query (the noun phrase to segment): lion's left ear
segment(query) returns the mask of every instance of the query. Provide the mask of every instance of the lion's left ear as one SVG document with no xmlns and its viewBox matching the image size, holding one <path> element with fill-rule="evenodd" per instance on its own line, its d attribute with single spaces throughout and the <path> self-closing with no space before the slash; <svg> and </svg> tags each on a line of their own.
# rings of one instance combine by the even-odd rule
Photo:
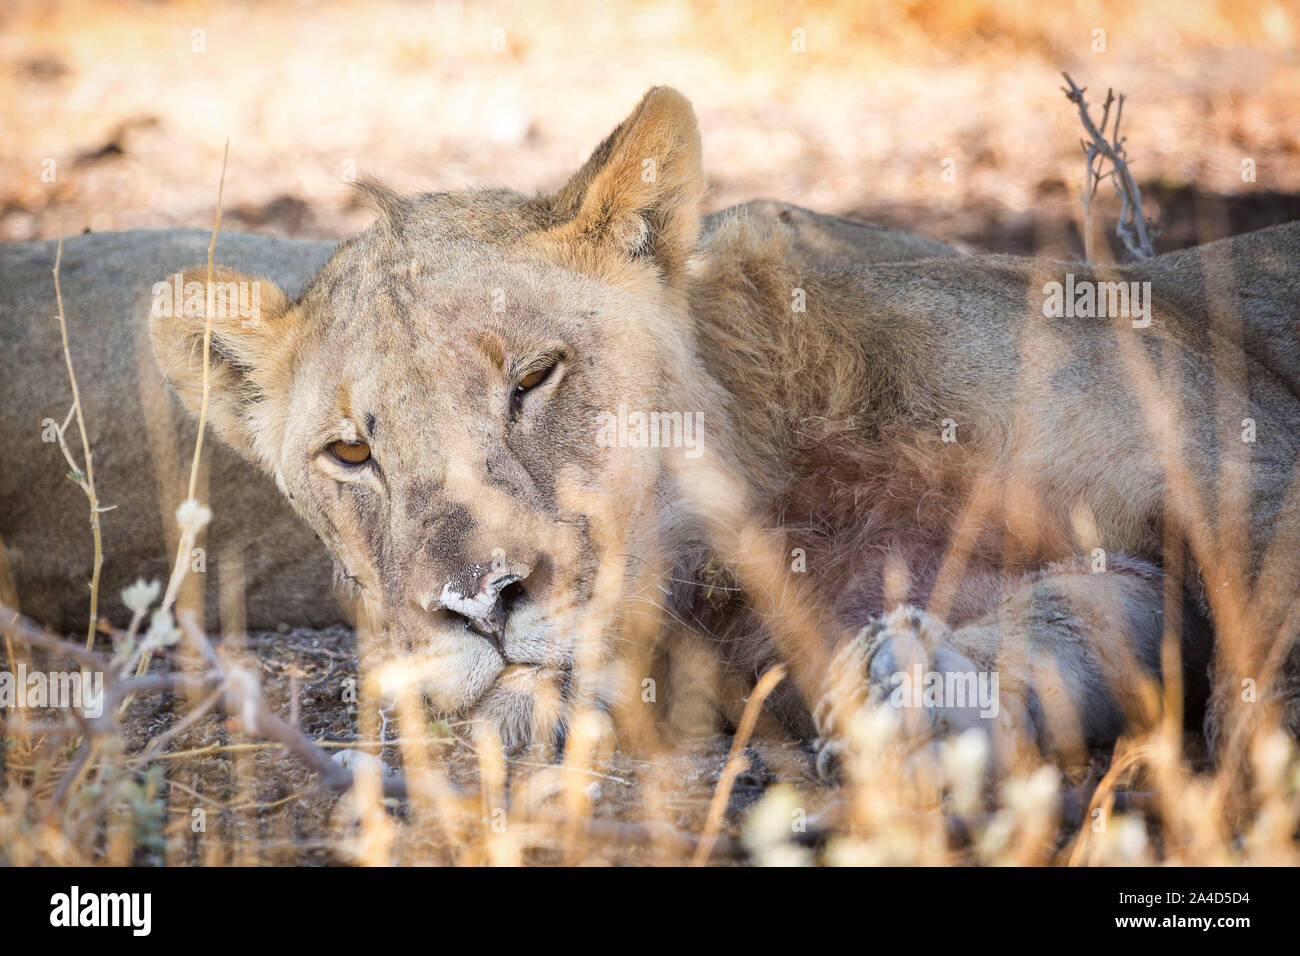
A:
<svg viewBox="0 0 1300 956">
<path fill-rule="evenodd" d="M 690 101 L 674 89 L 659 86 L 647 92 L 635 110 L 599 147 L 568 183 L 547 201 L 564 222 L 546 234 L 548 240 L 557 241 L 586 268 L 599 270 L 602 258 L 629 259 L 648 257 L 655 262 L 668 282 L 676 282 L 695 246 L 700 229 L 700 206 L 705 186 L 698 126 Z"/>
</svg>

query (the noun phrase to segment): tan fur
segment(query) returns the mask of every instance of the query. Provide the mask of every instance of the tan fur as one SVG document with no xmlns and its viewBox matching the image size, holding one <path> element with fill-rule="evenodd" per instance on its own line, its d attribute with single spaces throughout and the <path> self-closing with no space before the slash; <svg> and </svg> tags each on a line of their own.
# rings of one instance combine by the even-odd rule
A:
<svg viewBox="0 0 1300 956">
<path fill-rule="evenodd" d="M 106 555 L 99 609 L 107 619 L 123 626 L 129 616 L 118 595 L 135 578 L 165 580 L 176 548 L 174 510 L 186 492 L 194 424 L 160 377 L 158 368 L 201 370 L 201 336 L 166 344 L 157 363 L 148 337 L 151 290 L 160 277 L 203 259 L 210 236 L 200 230 L 87 234 L 65 240 L 62 279 L 74 364 L 78 371 L 101 500 L 113 509 L 101 515 Z M 10 449 L 22 449 L 20 466 L 0 469 L 0 532 L 8 570 L 0 574 L 0 588 L 15 585 L 6 600 L 44 623 L 71 631 L 82 629 L 88 612 L 92 554 L 83 493 L 65 476 L 66 465 L 56 446 L 42 442 L 42 420 L 62 421 L 71 402 L 56 320 L 52 276 L 55 242 L 0 245 L 0 376 L 5 398 L 0 413 L 0 431 Z M 207 442 L 202 492 L 214 507 L 214 522 L 200 543 L 214 557 L 234 547 L 244 554 L 242 582 L 249 628 L 327 625 L 345 620 L 334 596 L 328 555 L 263 472 L 218 443 Z M 737 216 L 773 220 L 805 254 L 830 261 L 883 262 L 952 252 L 935 241 L 761 200 L 705 217 L 706 232 Z M 328 260 L 337 243 L 222 233 L 216 246 L 219 260 L 245 273 L 272 277 L 261 304 L 268 323 L 281 310 L 272 290 L 278 285 L 297 294 Z M 219 559 L 191 579 L 203 583 L 209 628 L 217 630 Z M 369 182 L 363 188 L 381 215 L 379 229 L 402 209 L 407 201 Z M 192 403 L 200 382 L 186 374 L 174 376 Z M 226 389 L 217 388 L 214 428 L 228 421 L 220 405 Z M 188 279 L 205 280 L 206 265 L 188 271 Z M 216 383 L 229 380 L 217 354 Z M 233 277 L 219 266 L 217 280 Z"/>
<path fill-rule="evenodd" d="M 807 255 L 781 219 L 740 210 L 700 228 L 703 181 L 695 116 L 680 93 L 656 88 L 558 193 L 529 197 L 501 190 L 386 201 L 380 226 L 343 244 L 300 297 L 262 329 L 220 328 L 216 344 L 240 378 L 222 378 L 213 426 L 272 476 L 338 561 L 384 628 L 383 648 L 419 660 L 425 692 L 440 711 L 487 715 L 509 741 L 562 730 L 563 710 L 523 707 L 529 681 L 577 706 L 608 704 L 641 678 L 645 645 L 678 626 L 709 635 L 743 677 L 785 656 L 795 679 L 775 700 L 795 731 L 810 733 L 806 701 L 857 681 L 877 687 L 874 667 L 912 641 L 934 660 L 1000 671 L 1014 733 L 1062 756 L 1115 738 L 1126 720 L 1151 720 L 1142 673 L 1158 670 L 1164 617 L 1189 592 L 1184 658 L 1204 675 L 1210 636 L 1189 617 L 1211 615 L 1221 638 L 1211 725 L 1235 718 L 1233 687 L 1255 677 L 1295 726 L 1295 679 L 1269 676 L 1290 658 L 1299 516 L 1290 487 L 1296 455 L 1300 226 L 1290 225 L 1095 275 L 1084 265 L 1001 257 L 933 258 L 853 269 Z M 1070 272 L 1084 280 L 1152 282 L 1152 321 L 1044 318 L 1045 286 Z M 599 416 L 621 407 L 702 415 L 706 449 L 606 447 L 596 440 Z M 153 337 L 170 380 L 192 397 L 194 323 L 155 320 Z M 354 425 L 374 456 L 363 468 L 342 468 L 327 449 Z M 498 634 L 488 610 L 498 579 L 524 594 Z M 514 384 L 543 366 L 555 369 L 514 408 Z M 781 573 L 780 563 L 795 546 L 807 553 L 807 575 Z M 342 424 L 332 402 L 345 382 L 354 419 Z M 1186 550 L 1188 576 L 1168 584 L 1162 572 Z M 816 710 L 834 733 L 842 708 L 832 699 Z M 1239 441 L 1242 418 L 1256 422 L 1257 443 Z"/>
<path fill-rule="evenodd" d="M 105 512 L 101 515 L 105 558 L 98 613 L 120 627 L 131 617 L 121 600 L 121 590 L 137 578 L 166 582 L 177 544 L 175 510 L 187 493 L 196 424 L 160 373 L 148 333 L 154 286 L 171 273 L 205 259 L 210 233 L 179 230 L 78 235 L 64 240 L 61 280 L 70 344 L 95 463 L 96 488 Z M 73 402 L 59 336 L 52 276 L 55 241 L 0 245 L 0 434 L 13 453 L 10 467 L 0 468 L 0 530 L 21 611 L 50 626 L 73 632 L 84 629 L 88 613 L 92 553 L 85 495 L 67 476 L 67 465 L 56 444 L 44 442 L 46 419 L 61 424 Z M 215 517 L 198 542 L 202 556 L 189 556 L 194 591 L 182 591 L 182 608 L 207 609 L 208 627 L 216 633 L 222 574 L 243 591 L 249 627 L 274 629 L 279 622 L 312 627 L 344 622 L 344 616 L 333 597 L 329 556 L 268 479 L 225 445 L 208 438 L 198 492 L 212 507 Z M 295 296 L 331 254 L 336 243 L 230 234 L 220 237 L 216 254 L 227 267 L 272 277 L 275 284 Z M 69 444 L 78 461 L 83 457 L 75 425 L 69 429 Z M 196 353 L 190 340 L 183 355 L 187 366 Z M 242 560 L 226 563 L 222 557 L 236 552 Z"/>
</svg>

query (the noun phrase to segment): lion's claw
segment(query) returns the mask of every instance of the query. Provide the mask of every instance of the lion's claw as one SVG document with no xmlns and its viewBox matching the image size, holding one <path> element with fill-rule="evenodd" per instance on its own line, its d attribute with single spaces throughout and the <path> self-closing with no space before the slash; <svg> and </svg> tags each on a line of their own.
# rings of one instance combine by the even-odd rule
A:
<svg viewBox="0 0 1300 956">
<path fill-rule="evenodd" d="M 947 644 L 950 633 L 946 625 L 914 607 L 902 606 L 870 623 L 834 659 L 829 690 L 813 710 L 820 737 L 815 741 L 817 774 L 826 782 L 836 779 L 849 724 L 863 711 L 885 706 L 899 709 L 899 737 L 911 743 L 959 734 L 974 728 L 991 733 L 998 706 L 997 675 L 981 673 L 973 662 Z"/>
</svg>

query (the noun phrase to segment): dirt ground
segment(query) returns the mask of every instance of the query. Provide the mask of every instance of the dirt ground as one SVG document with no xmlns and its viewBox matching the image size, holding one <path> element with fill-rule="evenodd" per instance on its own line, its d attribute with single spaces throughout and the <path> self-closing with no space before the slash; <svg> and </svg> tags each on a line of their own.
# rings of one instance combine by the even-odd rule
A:
<svg viewBox="0 0 1300 956">
<path fill-rule="evenodd" d="M 174 738 L 161 797 L 166 803 L 166 852 L 139 851 L 135 862 L 177 865 L 247 864 L 300 865 L 348 863 L 357 860 L 351 804 L 326 790 L 300 760 L 275 748 L 255 744 L 228 715 L 216 713 Z M 656 846 L 654 826 L 678 834 L 700 834 L 731 746 L 731 737 L 720 733 L 648 759 L 616 750 L 582 773 L 588 781 L 582 789 L 583 809 L 590 817 L 584 864 L 680 863 L 688 846 Z M 344 626 L 324 630 L 296 629 L 251 634 L 240 658 L 257 672 L 269 710 L 297 724 L 311 739 L 351 767 L 355 753 L 379 754 L 386 773 L 402 773 L 401 748 L 394 742 L 379 748 L 364 745 L 355 703 L 347 704 L 346 683 L 357 678 L 358 662 L 355 636 Z M 760 736 L 744 750 L 750 767 L 733 784 L 724 819 L 726 834 L 738 834 L 746 813 L 771 785 L 783 783 L 802 792 L 811 813 L 833 801 L 833 793 L 819 784 L 808 747 Z M 502 802 L 512 806 L 512 827 L 531 816 L 548 821 L 564 810 L 560 773 L 551 754 L 511 752 L 505 764 L 506 784 Z M 483 768 L 467 727 L 432 722 L 424 730 L 449 786 L 476 793 L 483 778 Z M 192 709 L 187 700 L 156 697 L 133 702 L 122 722 L 129 752 L 139 752 L 150 740 L 171 729 Z M 449 846 L 441 833 L 420 844 L 396 842 L 388 861 L 396 864 L 470 862 L 464 847 Z M 523 861 L 536 864 L 561 862 L 564 856 L 558 835 L 529 846 Z M 380 737 L 392 742 L 399 733 L 390 713 L 380 711 Z M 646 830 L 646 787 L 655 784 L 654 824 Z M 739 859 L 735 843 L 724 835 L 719 860 Z M 410 808 L 390 799 L 386 808 L 403 820 Z M 196 833 L 191 824 L 197 808 L 205 811 L 204 830 Z"/>
</svg>

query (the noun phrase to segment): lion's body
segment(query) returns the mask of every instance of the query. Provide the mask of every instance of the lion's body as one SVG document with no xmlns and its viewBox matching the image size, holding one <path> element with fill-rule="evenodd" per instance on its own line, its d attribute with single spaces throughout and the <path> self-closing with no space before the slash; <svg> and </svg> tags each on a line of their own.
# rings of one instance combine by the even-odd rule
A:
<svg viewBox="0 0 1300 956">
<path fill-rule="evenodd" d="M 1008 633 L 1049 650 L 1066 683 L 1086 684 L 1097 676 L 1072 655 L 1089 622 L 1068 569 L 1095 570 L 1097 548 L 1122 586 L 1106 598 L 1121 613 L 1149 622 L 1117 628 L 1145 670 L 1159 672 L 1162 606 L 1161 565 L 1188 561 L 1182 638 L 1189 704 L 1203 707 L 1212 648 L 1205 620 L 1243 612 L 1264 632 L 1243 640 L 1253 646 L 1223 685 L 1225 694 L 1260 672 L 1267 650 L 1288 647 L 1300 549 L 1300 497 L 1294 489 L 1300 442 L 1300 224 L 1291 224 L 1104 272 L 1083 265 L 995 256 L 891 264 L 849 271 L 792 270 L 761 233 L 738 231 L 716 274 L 701 276 L 694 309 L 710 370 L 736 400 L 738 458 L 751 462 L 750 479 L 771 522 L 781 524 L 841 620 L 862 625 L 901 604 L 935 606 L 955 633 L 943 638 L 984 671 L 1001 670 L 1007 687 Z M 1150 282 L 1151 326 L 1137 329 L 1128 318 L 1045 318 L 1045 288 L 1071 274 L 1079 287 L 1090 281 Z M 1058 627 L 1017 635 L 1008 609 L 1025 586 L 1031 602 L 1017 611 L 1027 623 L 1037 602 L 1058 617 Z M 1085 742 L 1103 743 L 1118 731 L 1115 708 L 1096 702 L 1082 722 Z M 1300 726 L 1295 652 L 1282 691 L 1288 725 Z M 808 313 L 791 312 L 788 289 L 805 289 Z M 753 642 L 767 665 L 779 658 L 773 647 Z M 1167 473 L 1181 468 L 1187 487 L 1175 490 Z M 902 583 L 888 581 L 890 567 L 904 569 Z M 771 317 L 760 327 L 746 318 L 756 312 Z"/>
<path fill-rule="evenodd" d="M 204 259 L 211 234 L 196 230 L 85 234 L 65 240 L 61 278 L 70 343 L 95 459 L 97 491 L 108 510 L 101 517 L 106 555 L 101 584 L 100 613 L 120 626 L 129 614 L 120 601 L 120 590 L 136 578 L 165 581 L 175 554 L 175 509 L 187 490 L 195 424 L 160 376 L 147 338 L 151 291 L 160 278 Z M 55 241 L 0 245 L 0 434 L 8 447 L 22 450 L 15 464 L 0 469 L 0 535 L 21 610 L 43 623 L 75 632 L 86 622 L 93 553 L 85 495 L 67 476 L 66 462 L 42 422 L 51 418 L 61 424 L 73 402 L 61 343 L 52 273 Z M 209 626 L 216 628 L 219 603 L 219 566 L 223 548 L 235 544 L 242 558 L 246 623 L 249 627 L 322 626 L 345 619 L 334 597 L 330 560 L 313 533 L 295 515 L 266 475 L 217 441 L 205 447 L 206 496 L 215 516 L 203 543 L 212 558 L 202 576 Z M 953 253 L 930 239 L 761 200 L 708 217 L 711 225 L 740 214 L 774 222 L 805 255 L 866 264 Z M 216 253 L 222 265 L 270 278 L 292 295 L 299 293 L 332 255 L 336 241 L 275 238 L 223 232 Z M 70 448 L 79 461 L 82 454 L 75 424 L 67 431 Z"/>
<path fill-rule="evenodd" d="M 559 192 L 530 196 L 499 190 L 403 198 L 371 185 L 377 225 L 339 246 L 296 296 L 322 249 L 311 249 L 298 270 L 221 258 L 218 282 L 256 289 L 265 307 L 255 323 L 214 316 L 209 423 L 222 440 L 274 479 L 359 595 L 364 622 L 439 712 L 486 716 L 509 741 L 553 739 L 574 711 L 622 702 L 621 715 L 644 714 L 626 690 L 664 637 L 689 634 L 717 648 L 743 682 L 780 659 L 794 677 L 775 698 L 793 730 L 841 733 L 840 717 L 881 694 L 915 654 L 933 670 L 1001 675 L 1001 718 L 981 724 L 965 709 L 930 713 L 933 728 L 983 726 L 1002 739 L 1069 756 L 1152 716 L 1143 676 L 1160 673 L 1165 629 L 1181 637 L 1188 695 L 1206 702 L 1212 619 L 1218 633 L 1210 729 L 1230 717 L 1240 680 L 1259 680 L 1293 729 L 1300 721 L 1294 639 L 1300 506 L 1293 488 L 1300 429 L 1296 304 L 1300 299 L 1300 223 L 1097 274 L 1083 265 L 1002 257 L 952 258 L 943 246 L 763 202 L 702 219 L 700 147 L 692 109 L 676 92 L 654 90 Z M 150 327 L 159 368 L 191 409 L 201 402 L 202 307 L 153 311 Z M 1045 317 L 1051 284 L 1150 282 L 1137 324 L 1127 315 Z M 63 524 L 59 548 L 78 555 L 76 488 L 64 487 L 45 519 Z M 24 394 L 48 386 L 56 363 L 46 336 L 39 383 L 15 369 Z M 55 400 L 18 416 L 20 429 L 63 414 Z M 98 462 L 137 438 L 96 432 Z M 27 289 L 16 307 L 49 313 L 49 294 Z M 102 398 L 134 413 L 135 384 Z M 23 562 L 39 544 L 39 524 L 19 535 Z M 68 271 L 73 318 L 89 305 Z M 273 525 L 259 511 L 242 546 Z M 101 467 L 101 495 L 113 502 L 111 464 Z M 204 267 L 175 280 L 203 291 Z M 51 460 L 40 486 L 56 486 L 57 454 Z M 177 260 L 159 258 L 155 281 Z"/>
<path fill-rule="evenodd" d="M 175 508 L 185 496 L 194 444 L 194 423 L 159 375 L 148 340 L 150 290 L 162 275 L 205 258 L 210 234 L 180 230 L 82 235 L 65 240 L 60 275 L 71 351 L 93 453 L 97 491 L 106 510 L 101 517 L 105 554 L 100 611 L 120 626 L 129 615 L 120 598 L 120 590 L 137 578 L 166 581 L 175 554 Z M 89 584 L 93 553 L 86 496 L 67 476 L 68 468 L 44 421 L 64 422 L 73 400 L 62 348 L 52 274 L 55 241 L 0 246 L 0 435 L 18 453 L 0 473 L 0 532 L 21 609 L 43 623 L 73 631 L 84 628 L 89 608 Z M 331 563 L 313 534 L 295 516 L 267 478 L 216 441 L 205 446 L 207 488 L 215 515 L 205 546 L 203 581 L 207 608 L 216 611 L 223 549 L 233 544 L 242 555 L 247 620 L 255 626 L 274 628 L 278 622 L 319 626 L 344 620 L 331 594 Z M 271 277 L 296 292 L 328 258 L 337 243 L 226 234 L 220 243 L 222 260 Z M 80 463 L 84 458 L 75 424 L 66 432 L 69 448 Z"/>
</svg>

